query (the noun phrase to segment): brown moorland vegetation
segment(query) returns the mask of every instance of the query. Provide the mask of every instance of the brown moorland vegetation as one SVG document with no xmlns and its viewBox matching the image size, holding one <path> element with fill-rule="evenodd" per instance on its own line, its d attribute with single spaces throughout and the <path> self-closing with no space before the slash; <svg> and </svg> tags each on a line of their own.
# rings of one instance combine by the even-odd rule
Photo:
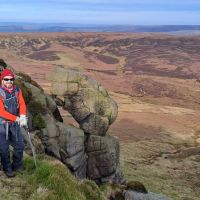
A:
<svg viewBox="0 0 200 200">
<path fill-rule="evenodd" d="M 45 79 L 45 75 L 56 67 L 63 67 L 79 70 L 85 74 L 90 76 L 99 81 L 109 92 L 112 97 L 117 101 L 119 108 L 119 113 L 116 121 L 109 130 L 111 134 L 115 135 L 119 138 L 121 146 L 121 165 L 127 179 L 132 179 L 142 181 L 147 188 L 152 191 L 165 194 L 174 199 L 191 199 L 195 200 L 199 199 L 200 183 L 199 179 L 200 175 L 200 111 L 200 36 L 176 36 L 160 34 L 96 33 L 51 33 L 3 34 L 0 34 L 0 57 L 15 68 L 28 74 L 43 87 L 46 92 L 50 93 L 50 83 Z M 77 125 L 69 114 L 62 111 L 65 121 Z"/>
</svg>

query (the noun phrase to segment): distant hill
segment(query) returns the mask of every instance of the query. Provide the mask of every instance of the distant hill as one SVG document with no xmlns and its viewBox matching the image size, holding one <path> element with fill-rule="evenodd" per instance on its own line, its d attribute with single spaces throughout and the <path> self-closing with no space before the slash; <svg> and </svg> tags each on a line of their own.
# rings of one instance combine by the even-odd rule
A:
<svg viewBox="0 0 200 200">
<path fill-rule="evenodd" d="M 111 26 L 107 25 L 87 25 L 77 24 L 55 23 L 47 23 L 49 24 L 35 23 L 10 23 L 3 22 L 5 23 L 0 23 L 0 32 L 134 32 L 175 32 L 188 33 L 193 34 L 194 31 L 196 34 L 200 32 L 200 25 L 168 25 L 150 26 L 152 25 L 146 26 L 142 26 L 136 25 L 138 26 L 120 25 L 115 25 Z"/>
</svg>

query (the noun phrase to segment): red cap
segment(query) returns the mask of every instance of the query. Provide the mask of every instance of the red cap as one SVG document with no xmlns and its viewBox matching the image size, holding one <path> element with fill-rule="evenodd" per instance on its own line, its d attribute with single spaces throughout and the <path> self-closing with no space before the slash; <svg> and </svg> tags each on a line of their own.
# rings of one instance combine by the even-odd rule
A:
<svg viewBox="0 0 200 200">
<path fill-rule="evenodd" d="M 4 77 L 8 76 L 12 76 L 10 77 L 14 78 L 14 74 L 11 70 L 6 68 L 6 69 L 2 71 L 1 76 L 1 81 Z"/>
</svg>

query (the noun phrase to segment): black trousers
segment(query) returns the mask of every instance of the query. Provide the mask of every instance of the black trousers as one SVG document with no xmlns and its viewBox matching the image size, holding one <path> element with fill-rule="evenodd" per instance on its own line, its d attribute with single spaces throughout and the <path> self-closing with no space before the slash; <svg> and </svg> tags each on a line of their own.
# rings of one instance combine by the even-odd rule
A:
<svg viewBox="0 0 200 200">
<path fill-rule="evenodd" d="M 6 125 L 2 124 L 0 124 L 0 148 L 1 162 L 4 171 L 9 171 L 16 170 L 22 166 L 23 154 L 24 146 L 24 142 L 23 137 L 21 133 L 19 125 L 15 123 L 9 123 L 8 130 L 8 138 L 6 138 Z M 10 158 L 10 157 L 9 146 L 10 144 L 13 148 L 13 153 L 12 164 Z"/>
</svg>

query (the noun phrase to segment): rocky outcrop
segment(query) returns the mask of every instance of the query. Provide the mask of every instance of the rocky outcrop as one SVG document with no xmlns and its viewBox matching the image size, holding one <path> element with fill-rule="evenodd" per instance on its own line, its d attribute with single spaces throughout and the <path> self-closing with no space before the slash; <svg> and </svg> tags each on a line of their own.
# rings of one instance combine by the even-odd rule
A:
<svg viewBox="0 0 200 200">
<path fill-rule="evenodd" d="M 117 104 L 109 96 L 106 90 L 96 81 L 76 71 L 59 68 L 47 77 L 52 83 L 52 94 L 55 95 L 64 97 L 64 108 L 68 110 L 72 115 L 76 121 L 80 124 L 80 128 L 86 133 L 93 135 L 105 136 L 109 127 L 115 120 L 117 116 Z"/>
<path fill-rule="evenodd" d="M 75 176 L 81 179 L 85 178 L 89 178 L 95 181 L 99 184 L 107 182 L 121 183 L 123 179 L 119 166 L 119 142 L 115 137 L 108 135 L 109 126 L 114 122 L 117 116 L 117 104 L 110 97 L 105 89 L 96 81 L 76 71 L 62 69 L 58 69 L 47 78 L 52 81 L 52 96 L 45 94 L 42 88 L 27 75 L 22 73 L 16 73 L 17 78 L 15 82 L 21 89 L 28 109 L 29 127 L 30 131 L 35 134 L 33 137 L 33 141 L 36 147 L 36 152 L 44 152 L 55 157 L 63 162 L 72 172 Z M 81 128 L 77 128 L 70 125 L 64 124 L 56 103 L 57 101 L 64 109 L 68 110 L 79 124 Z M 63 103 L 58 99 L 64 99 Z M 25 140 L 27 140 L 26 135 L 24 132 Z"/>
<path fill-rule="evenodd" d="M 119 166 L 119 144 L 117 139 L 108 135 L 108 136 L 103 137 L 99 136 L 91 135 L 88 140 L 86 148 L 86 152 L 88 156 L 88 165 L 87 170 L 88 178 L 89 178 L 96 181 L 95 182 L 99 184 L 104 183 L 110 181 L 118 183 L 122 180 L 122 174 L 120 173 Z"/>
<path fill-rule="evenodd" d="M 117 116 L 117 105 L 114 100 L 112 100 L 105 89 L 96 81 L 76 71 L 59 68 L 47 77 L 52 83 L 52 92 L 54 96 L 60 97 L 64 98 L 64 104 L 63 108 L 69 111 L 76 121 L 79 123 L 80 127 L 84 132 L 86 137 L 85 148 L 85 152 L 87 155 L 87 168 L 86 173 L 88 178 L 95 180 L 99 184 L 110 181 L 118 183 L 122 182 L 123 178 L 119 168 L 119 143 L 117 139 L 112 136 L 108 135 L 108 131 L 109 127 L 115 120 Z"/>
<path fill-rule="evenodd" d="M 83 131 L 70 125 L 64 124 L 61 116 L 57 106 L 53 98 L 49 95 L 45 94 L 43 90 L 28 76 L 22 73 L 16 73 L 17 77 L 16 83 L 21 89 L 23 93 L 26 103 L 28 110 L 29 127 L 36 150 L 37 153 L 46 153 L 55 157 L 63 162 L 72 172 L 76 177 L 81 178 L 86 178 L 86 169 L 87 163 L 85 151 L 85 136 Z M 22 129 L 26 143 L 28 144 L 26 133 Z M 27 144 L 26 150 L 30 154 L 30 149 Z"/>
<path fill-rule="evenodd" d="M 80 179 L 86 178 L 86 169 L 87 163 L 86 159 L 87 157 L 85 151 L 84 140 L 85 142 L 84 132 L 81 130 L 72 126 L 68 125 L 64 125 L 63 123 L 57 122 L 57 125 L 59 129 L 60 135 L 58 139 L 58 142 L 60 147 L 60 151 L 61 161 L 67 165 L 74 174 L 77 177 L 82 178 Z"/>
</svg>

